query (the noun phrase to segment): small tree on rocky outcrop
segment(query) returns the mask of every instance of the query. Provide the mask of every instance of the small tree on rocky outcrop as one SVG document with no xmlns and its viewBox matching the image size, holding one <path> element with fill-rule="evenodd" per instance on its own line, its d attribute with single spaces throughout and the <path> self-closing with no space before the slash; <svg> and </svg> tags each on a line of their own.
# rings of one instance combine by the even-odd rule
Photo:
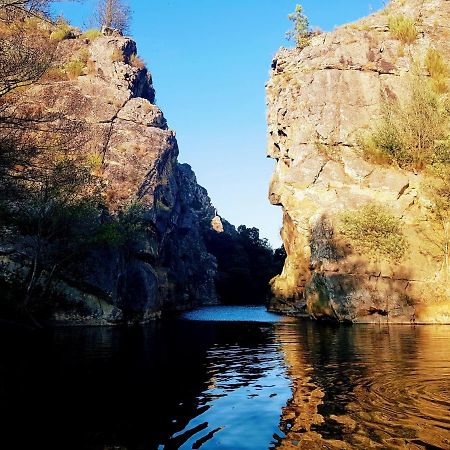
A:
<svg viewBox="0 0 450 450">
<path fill-rule="evenodd" d="M 288 39 L 294 39 L 298 48 L 303 48 L 308 45 L 310 40 L 309 21 L 307 17 L 303 12 L 303 7 L 297 3 L 295 10 L 295 12 L 288 15 L 288 19 L 293 23 L 293 29 L 287 32 L 286 35 Z"/>
<path fill-rule="evenodd" d="M 98 26 L 117 29 L 125 33 L 129 28 L 131 17 L 131 11 L 127 3 L 122 0 L 100 0 L 97 5 L 97 10 L 96 8 L 94 19 Z"/>
</svg>

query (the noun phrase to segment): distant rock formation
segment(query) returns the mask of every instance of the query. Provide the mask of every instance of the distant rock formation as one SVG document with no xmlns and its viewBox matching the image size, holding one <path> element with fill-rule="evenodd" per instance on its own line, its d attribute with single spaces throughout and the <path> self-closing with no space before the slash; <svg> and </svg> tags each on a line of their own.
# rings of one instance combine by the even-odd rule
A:
<svg viewBox="0 0 450 450">
<path fill-rule="evenodd" d="M 450 322 L 450 292 L 446 270 L 426 236 L 434 234 L 429 222 L 430 202 L 424 188 L 424 177 L 421 173 L 370 163 L 361 156 L 358 143 L 362 130 L 370 129 L 380 116 L 383 96 L 400 99 L 407 89 L 407 74 L 412 72 L 414 65 L 422 63 L 429 48 L 437 49 L 448 62 L 450 54 L 450 2 L 443 0 L 409 0 L 392 2 L 387 9 L 357 22 L 339 27 L 335 31 L 311 36 L 310 45 L 302 49 L 281 49 L 273 60 L 270 80 L 267 85 L 268 121 L 269 140 L 268 155 L 278 161 L 271 181 L 269 195 L 271 204 L 283 206 L 282 238 L 288 255 L 282 273 L 273 279 L 271 309 L 290 314 L 357 322 Z M 371 203 L 386 206 L 402 223 L 409 248 L 405 257 L 399 263 L 372 259 L 354 250 L 336 230 L 340 215 L 346 211 L 356 210 Z M 388 20 L 391 15 L 413 18 L 417 31 L 417 39 L 412 44 L 405 44 L 390 34 Z"/>
</svg>

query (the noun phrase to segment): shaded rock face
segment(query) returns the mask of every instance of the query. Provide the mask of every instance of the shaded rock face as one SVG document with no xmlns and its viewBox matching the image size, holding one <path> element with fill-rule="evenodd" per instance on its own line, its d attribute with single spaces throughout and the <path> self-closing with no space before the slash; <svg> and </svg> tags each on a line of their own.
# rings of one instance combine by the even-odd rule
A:
<svg viewBox="0 0 450 450">
<path fill-rule="evenodd" d="M 281 233 L 287 255 L 283 272 L 272 281 L 271 309 L 291 314 L 358 322 L 450 321 L 449 294 L 448 284 L 442 282 L 442 265 L 435 257 L 426 236 L 433 232 L 428 223 L 429 202 L 424 191 L 422 175 L 397 168 L 375 165 L 362 159 L 357 143 L 361 132 L 371 128 L 380 115 L 383 97 L 400 98 L 406 90 L 408 75 L 413 69 L 413 61 L 423 61 L 429 47 L 437 48 L 447 59 L 450 54 L 448 25 L 450 21 L 450 2 L 441 0 L 427 1 L 410 0 L 405 2 L 392 2 L 388 10 L 374 14 L 356 23 L 340 27 L 334 31 L 313 36 L 309 46 L 303 49 L 281 49 L 273 60 L 270 80 L 266 87 L 268 110 L 269 156 L 277 161 L 269 192 L 270 203 L 283 207 L 283 227 Z M 397 218 L 401 218 L 409 245 L 408 253 L 401 263 L 370 260 L 366 255 L 358 254 L 342 240 L 336 230 L 339 216 L 343 211 L 354 210 L 373 202 L 387 206 Z M 414 19 L 419 32 L 417 40 L 412 45 L 405 45 L 391 36 L 387 25 L 389 14 L 401 14 Z M 446 299 L 443 306 L 434 305 L 430 293 L 437 285 Z"/>
<path fill-rule="evenodd" d="M 65 63 L 83 54 L 89 58 L 83 74 L 72 80 L 45 80 L 31 87 L 22 99 L 22 107 L 32 109 L 38 107 L 48 111 L 63 113 L 66 118 L 81 124 L 79 151 L 102 163 L 97 169 L 101 174 L 102 194 L 111 213 L 137 200 L 145 207 L 146 237 L 132 248 L 122 249 L 106 248 L 93 251 L 82 264 L 56 280 L 54 289 L 57 303 L 51 306 L 51 319 L 57 322 L 91 324 L 144 321 L 160 316 L 163 311 L 184 309 L 217 301 L 214 283 L 217 268 L 215 258 L 206 251 L 202 235 L 213 226 L 211 222 L 216 215 L 206 190 L 198 185 L 190 166 L 177 163 L 178 147 L 174 132 L 168 128 L 162 112 L 154 103 L 155 95 L 150 74 L 142 64 L 133 65 L 133 59 L 136 55 L 136 45 L 131 39 L 117 35 L 99 37 L 92 42 L 78 38 L 60 41 L 57 51 L 57 62 Z M 29 272 L 29 261 L 10 250 L 0 253 L 1 271 L 9 281 L 15 277 L 23 281 Z"/>
<path fill-rule="evenodd" d="M 213 220 L 215 216 L 215 210 L 211 203 L 206 189 L 198 185 L 194 173 L 188 164 L 179 164 L 175 167 L 174 176 L 175 185 L 173 195 L 173 204 L 168 217 L 169 224 L 165 232 L 162 244 L 161 261 L 166 271 L 164 276 L 167 289 L 167 305 L 172 310 L 179 310 L 195 306 L 218 303 L 215 287 L 215 281 L 217 270 L 216 258 L 207 251 L 204 237 L 207 230 L 213 230 Z M 165 218 L 159 217 L 155 223 L 160 223 Z"/>
</svg>

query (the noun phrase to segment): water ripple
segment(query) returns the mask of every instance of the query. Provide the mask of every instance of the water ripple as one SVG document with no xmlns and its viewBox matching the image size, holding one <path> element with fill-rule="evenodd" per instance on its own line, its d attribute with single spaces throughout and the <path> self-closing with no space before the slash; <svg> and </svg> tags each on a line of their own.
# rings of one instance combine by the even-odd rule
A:
<svg viewBox="0 0 450 450">
<path fill-rule="evenodd" d="M 381 329 L 377 327 L 361 327 L 330 329 L 288 327 L 278 326 L 278 335 L 294 384 L 293 397 L 283 411 L 281 428 L 286 432 L 286 438 L 280 442 L 279 448 L 400 449 L 450 449 L 450 358 L 448 352 L 450 345 L 450 327 L 397 327 Z"/>
</svg>

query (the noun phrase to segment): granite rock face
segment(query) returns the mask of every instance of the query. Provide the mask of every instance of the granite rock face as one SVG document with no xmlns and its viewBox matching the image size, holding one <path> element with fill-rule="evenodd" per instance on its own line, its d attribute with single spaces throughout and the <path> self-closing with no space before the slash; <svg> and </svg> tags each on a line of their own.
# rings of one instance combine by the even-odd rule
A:
<svg viewBox="0 0 450 450">
<path fill-rule="evenodd" d="M 408 76 L 416 62 L 423 61 L 429 48 L 436 48 L 448 59 L 450 52 L 450 2 L 443 0 L 410 1 L 393 1 L 387 9 L 355 23 L 339 27 L 333 32 L 314 35 L 305 49 L 281 49 L 273 60 L 270 80 L 266 87 L 268 110 L 269 156 L 277 161 L 269 192 L 270 203 L 283 207 L 283 226 L 281 234 L 287 253 L 287 259 L 282 273 L 272 280 L 271 309 L 291 314 L 358 322 L 450 322 L 449 287 L 442 272 L 442 261 L 435 257 L 426 238 L 433 231 L 428 222 L 430 202 L 423 190 L 423 175 L 393 167 L 380 166 L 366 161 L 360 154 L 358 143 L 362 132 L 371 128 L 380 115 L 383 97 L 401 97 L 407 88 Z M 404 231 L 409 244 L 408 253 L 400 264 L 372 260 L 351 250 L 335 230 L 339 216 L 343 211 L 355 210 L 370 203 L 379 203 L 389 208 L 404 224 Z M 391 14 L 414 18 L 419 36 L 410 46 L 404 44 L 390 34 L 387 24 Z M 441 302 L 431 298 L 436 288 L 440 292 Z"/>
<path fill-rule="evenodd" d="M 22 97 L 20 107 L 26 110 L 39 108 L 56 113 L 62 113 L 66 120 L 72 120 L 79 125 L 78 150 L 98 163 L 97 171 L 102 183 L 102 195 L 111 214 L 138 199 L 145 211 L 146 237 L 125 251 L 112 248 L 97 249 L 88 256 L 82 265 L 58 278 L 54 284 L 54 293 L 58 301 L 51 308 L 51 320 L 59 323 L 102 324 L 125 322 L 142 322 L 159 316 L 165 311 L 184 309 L 217 301 L 214 282 L 217 268 L 215 258 L 207 252 L 203 238 L 205 232 L 217 225 L 216 213 L 205 189 L 199 186 L 191 167 L 177 163 L 178 147 L 174 132 L 169 129 L 161 111 L 155 103 L 155 93 L 150 75 L 145 66 L 136 60 L 136 43 L 129 38 L 114 34 L 101 36 L 91 41 L 79 37 L 59 42 L 55 61 L 61 65 L 75 59 L 88 60 L 80 76 L 58 79 L 45 79 L 32 86 Z M 4 281 L 24 280 L 29 272 L 30 264 L 25 255 L 8 248 L 0 249 L 1 274 Z"/>
</svg>

